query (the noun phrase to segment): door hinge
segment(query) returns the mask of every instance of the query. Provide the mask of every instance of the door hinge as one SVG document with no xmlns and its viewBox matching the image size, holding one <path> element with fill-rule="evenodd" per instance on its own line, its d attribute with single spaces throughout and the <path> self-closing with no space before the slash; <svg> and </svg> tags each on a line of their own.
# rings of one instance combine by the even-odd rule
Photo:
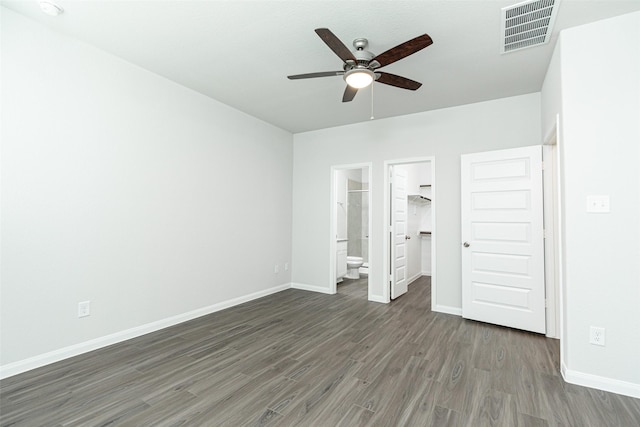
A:
<svg viewBox="0 0 640 427">
<path fill-rule="evenodd" d="M 541 162 L 541 169 L 544 170 L 545 170 L 545 162 L 543 162 L 545 161 Z"/>
<path fill-rule="evenodd" d="M 546 299 L 545 298 L 544 303 L 545 308 L 549 307 L 548 306 L 548 300 Z"/>
</svg>

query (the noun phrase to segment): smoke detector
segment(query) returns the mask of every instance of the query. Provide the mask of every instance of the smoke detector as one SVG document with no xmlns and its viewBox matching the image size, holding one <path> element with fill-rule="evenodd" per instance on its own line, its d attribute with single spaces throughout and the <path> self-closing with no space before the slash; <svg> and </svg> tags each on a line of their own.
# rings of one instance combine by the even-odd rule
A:
<svg viewBox="0 0 640 427">
<path fill-rule="evenodd" d="M 528 0 L 508 7 L 502 8 L 501 31 L 502 42 L 501 49 L 501 53 L 506 53 L 515 51 L 548 43 L 551 37 L 553 26 L 557 13 L 558 5 L 561 0 Z"/>
</svg>

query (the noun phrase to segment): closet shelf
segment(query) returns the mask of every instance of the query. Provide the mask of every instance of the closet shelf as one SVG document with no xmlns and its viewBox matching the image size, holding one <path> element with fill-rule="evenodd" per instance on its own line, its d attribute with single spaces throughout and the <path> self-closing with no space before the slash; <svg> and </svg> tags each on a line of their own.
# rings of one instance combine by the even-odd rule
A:
<svg viewBox="0 0 640 427">
<path fill-rule="evenodd" d="M 419 195 L 411 194 L 407 196 L 409 201 L 423 203 L 427 203 L 431 202 L 431 199 L 421 195 Z"/>
</svg>

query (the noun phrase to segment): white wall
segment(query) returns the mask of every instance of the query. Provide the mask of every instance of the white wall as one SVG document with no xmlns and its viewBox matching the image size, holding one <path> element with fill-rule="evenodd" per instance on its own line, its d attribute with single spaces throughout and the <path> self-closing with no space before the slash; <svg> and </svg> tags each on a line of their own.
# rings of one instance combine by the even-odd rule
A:
<svg viewBox="0 0 640 427">
<path fill-rule="evenodd" d="M 418 163 L 410 163 L 396 166 L 403 169 L 407 172 L 407 194 L 421 194 L 420 185 L 429 183 L 430 179 L 430 162 L 420 162 Z"/>
<path fill-rule="evenodd" d="M 640 397 L 640 236 L 640 74 L 640 13 L 635 13 L 563 31 L 561 38 L 561 101 L 564 186 L 565 292 L 566 303 L 565 322 L 566 339 L 564 360 L 567 380 Z M 609 214 L 586 213 L 586 197 L 591 194 L 610 196 L 611 210 Z M 606 347 L 589 345 L 589 326 L 606 327 Z M 543 116 L 550 117 L 548 110 Z"/>
<path fill-rule="evenodd" d="M 436 181 L 438 198 L 436 206 L 437 304 L 441 309 L 459 309 L 461 305 L 460 242 L 460 154 L 540 144 L 540 94 L 532 94 L 399 117 L 304 133 L 294 135 L 293 238 L 293 282 L 328 290 L 332 280 L 329 273 L 330 255 L 330 194 L 332 165 L 373 162 L 371 187 L 372 225 L 369 279 L 373 297 L 382 299 L 384 282 L 383 273 L 383 208 L 384 161 L 430 156 L 435 156 Z M 398 93 L 399 99 L 410 94 Z"/>
<path fill-rule="evenodd" d="M 556 116 L 560 111 L 562 100 L 562 81 L 560 61 L 561 61 L 562 37 L 563 32 L 556 43 L 554 50 L 545 78 L 541 92 L 541 128 L 542 136 L 545 140 L 551 134 L 556 124 Z"/>
<path fill-rule="evenodd" d="M 347 182 L 349 170 L 345 169 L 335 171 L 336 210 L 336 239 L 347 239 Z"/>
<path fill-rule="evenodd" d="M 423 235 L 419 238 L 421 247 L 421 274 L 431 276 L 432 272 L 431 266 L 432 264 L 432 253 L 431 249 L 432 245 L 432 235 Z"/>
<path fill-rule="evenodd" d="M 38 362 L 69 354 L 64 349 L 116 334 L 238 298 L 267 293 L 290 283 L 289 273 L 282 268 L 291 256 L 292 135 L 85 44 L 49 31 L 36 23 L 2 8 L 2 184 L 1 363 L 4 368 L 25 362 L 27 368 Z M 77 319 L 78 301 L 91 300 L 91 317 Z M 275 264 L 279 262 L 281 273 L 273 274 Z"/>
</svg>

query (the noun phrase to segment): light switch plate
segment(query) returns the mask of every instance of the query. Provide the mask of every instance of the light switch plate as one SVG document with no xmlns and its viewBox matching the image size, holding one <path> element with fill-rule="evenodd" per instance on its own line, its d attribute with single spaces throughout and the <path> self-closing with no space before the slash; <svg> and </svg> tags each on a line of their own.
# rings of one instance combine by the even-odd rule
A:
<svg viewBox="0 0 640 427">
<path fill-rule="evenodd" d="M 90 301 L 84 301 L 78 303 L 78 318 L 90 316 Z"/>
<path fill-rule="evenodd" d="M 610 213 L 610 201 L 608 195 L 587 195 L 587 202 L 586 211 L 589 213 Z"/>
</svg>

